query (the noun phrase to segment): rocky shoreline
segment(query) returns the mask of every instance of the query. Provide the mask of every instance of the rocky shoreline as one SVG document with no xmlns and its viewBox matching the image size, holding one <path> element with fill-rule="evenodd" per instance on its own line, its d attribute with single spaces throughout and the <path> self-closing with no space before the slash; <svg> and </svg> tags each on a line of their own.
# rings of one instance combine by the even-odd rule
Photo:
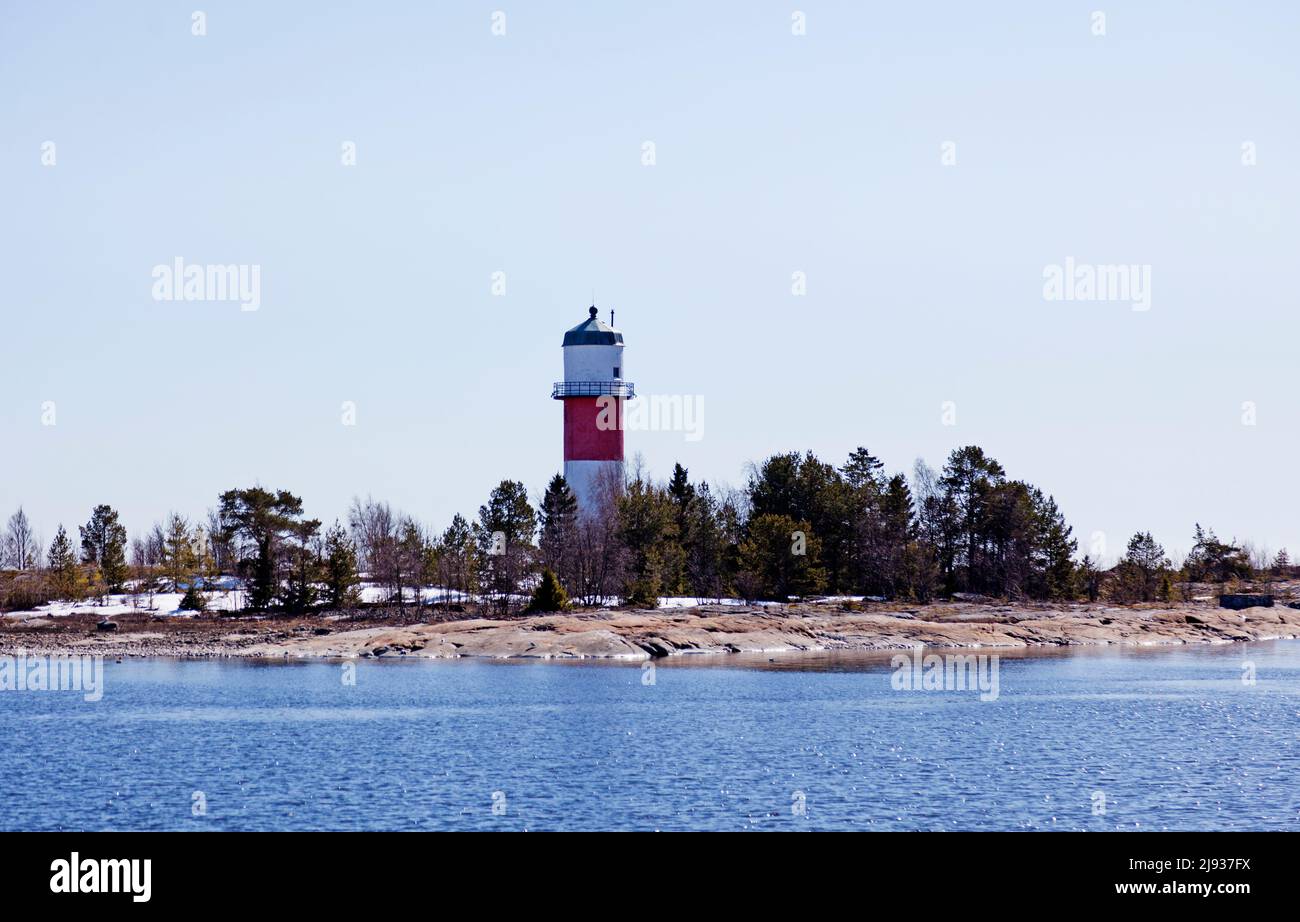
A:
<svg viewBox="0 0 1300 922">
<path fill-rule="evenodd" d="M 725 605 L 665 610 L 609 610 L 497 620 L 479 618 L 414 623 L 407 614 L 299 617 L 211 616 L 189 618 L 128 615 L 113 616 L 114 630 L 101 630 L 95 616 L 0 618 L 0 654 L 98 654 L 107 657 L 242 657 L 272 660 L 374 657 L 643 661 L 652 658 L 706 654 L 877 651 L 914 647 L 1009 649 L 1106 645 L 1151 646 L 1300 638 L 1300 610 L 1284 606 L 1230 611 L 1208 603 L 1122 607 L 1086 603 L 1047 605 L 960 602 L 918 606 L 824 602 L 762 607 Z"/>
</svg>

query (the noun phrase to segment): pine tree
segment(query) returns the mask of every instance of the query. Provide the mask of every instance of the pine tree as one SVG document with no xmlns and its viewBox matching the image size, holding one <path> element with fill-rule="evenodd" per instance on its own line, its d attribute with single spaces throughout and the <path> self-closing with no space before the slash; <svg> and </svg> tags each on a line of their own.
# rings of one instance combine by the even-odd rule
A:
<svg viewBox="0 0 1300 922">
<path fill-rule="evenodd" d="M 1194 582 L 1205 581 L 1223 583 L 1240 578 L 1249 578 L 1252 574 L 1252 568 L 1245 550 L 1234 543 L 1226 543 L 1219 540 L 1212 529 L 1203 529 L 1198 523 L 1195 527 L 1194 544 L 1185 561 L 1184 566 L 1189 580 Z"/>
<path fill-rule="evenodd" d="M 302 613 L 313 607 L 318 599 L 317 583 L 321 575 L 322 565 L 315 543 L 321 526 L 320 520 L 297 520 L 290 525 L 288 539 L 285 544 L 281 558 L 284 571 L 282 578 L 276 581 L 283 587 L 277 594 L 279 601 L 289 613 Z"/>
<path fill-rule="evenodd" d="M 915 533 L 913 506 L 910 489 L 904 476 L 898 473 L 887 481 L 879 498 L 880 548 L 875 556 L 880 584 L 886 597 L 891 599 L 908 592 L 905 570 L 905 552 Z"/>
<path fill-rule="evenodd" d="M 245 539 L 255 556 L 240 561 L 240 572 L 249 583 L 249 605 L 256 610 L 265 610 L 276 598 L 279 592 L 278 576 L 282 552 L 291 534 L 292 526 L 302 517 L 302 500 L 283 489 L 274 493 L 260 487 L 227 491 L 221 495 L 218 513 L 227 526 L 232 537 Z"/>
<path fill-rule="evenodd" d="M 689 481 L 688 471 L 679 463 L 675 463 L 673 473 L 668 485 L 668 493 L 677 508 L 679 516 L 684 516 L 686 509 L 696 493 L 695 489 Z"/>
<path fill-rule="evenodd" d="M 331 610 L 341 610 L 355 608 L 360 602 L 358 566 L 356 546 L 344 528 L 336 521 L 325 537 L 325 552 L 324 579 L 326 590 L 326 599 Z"/>
<path fill-rule="evenodd" d="M 791 596 L 803 596 L 820 591 L 825 583 L 825 573 L 820 564 L 820 543 L 808 522 L 799 522 L 787 516 L 764 514 L 749 521 L 747 538 L 739 545 L 742 591 L 748 600 L 763 599 L 785 602 Z"/>
<path fill-rule="evenodd" d="M 557 473 L 548 485 L 539 508 L 540 523 L 539 553 L 541 566 L 552 570 L 563 585 L 576 585 L 575 572 L 577 547 L 578 511 L 576 496 L 563 477 Z"/>
<path fill-rule="evenodd" d="M 88 523 L 80 529 L 83 562 L 99 568 L 107 594 L 117 594 L 124 591 L 124 585 L 129 575 L 126 555 L 127 537 L 126 529 L 119 523 L 118 513 L 106 504 L 95 507 Z"/>
<path fill-rule="evenodd" d="M 751 516 L 778 515 L 807 523 L 819 539 L 828 588 L 835 591 L 850 580 L 854 566 L 855 514 L 856 490 L 835 467 L 820 461 L 811 451 L 801 457 L 797 452 L 770 457 L 750 477 L 749 490 Z"/>
<path fill-rule="evenodd" d="M 981 538 L 989 526 L 994 489 L 1005 482 L 1005 472 L 1001 465 L 977 446 L 966 446 L 951 452 L 939 482 L 943 492 L 946 515 L 945 548 L 941 556 L 949 589 L 982 592 L 994 588 L 993 563 L 983 556 Z M 1013 510 L 1013 504 L 1003 501 L 1002 507 L 1004 514 Z M 1008 532 L 1004 521 L 1003 533 Z"/>
<path fill-rule="evenodd" d="M 569 604 L 567 594 L 554 573 L 551 569 L 545 567 L 528 608 L 529 613 L 541 613 L 558 612 L 566 610 Z"/>
<path fill-rule="evenodd" d="M 197 556 L 194 545 L 193 537 L 188 520 L 176 512 L 169 516 L 163 532 L 162 562 L 164 573 L 171 586 L 171 592 L 178 592 L 182 583 L 191 581 L 197 566 Z"/>
<path fill-rule="evenodd" d="M 429 547 L 419 526 L 413 519 L 407 518 L 401 524 L 396 545 L 396 552 L 399 559 L 399 597 L 404 601 L 406 589 L 410 589 L 416 608 L 422 607 L 423 601 L 423 591 L 430 562 Z"/>
<path fill-rule="evenodd" d="M 969 585 L 978 592 L 1014 599 L 1046 595 L 1042 571 L 1043 563 L 1039 541 L 1040 524 L 1033 489 L 1021 481 L 989 483 L 981 502 L 981 508 L 977 522 L 975 566 L 969 570 Z"/>
<path fill-rule="evenodd" d="M 1118 601 L 1151 601 L 1156 598 L 1160 588 L 1160 577 L 1168 570 L 1170 563 L 1163 549 L 1149 533 L 1138 532 L 1129 541 L 1125 556 L 1116 567 L 1116 582 L 1113 590 Z"/>
<path fill-rule="evenodd" d="M 456 514 L 438 542 L 437 558 L 439 579 L 445 589 L 447 601 L 451 601 L 454 593 L 466 598 L 477 590 L 477 574 L 478 570 L 476 545 L 472 526 L 462 515 Z"/>
<path fill-rule="evenodd" d="M 823 586 L 831 591 L 840 591 L 847 580 L 847 569 L 853 537 L 850 524 L 853 501 L 852 491 L 838 470 L 833 465 L 819 461 L 811 452 L 807 452 L 800 465 L 797 487 L 806 514 L 793 517 L 807 524 L 819 543 L 820 568 L 825 572 Z"/>
<path fill-rule="evenodd" d="M 1089 602 L 1095 602 L 1099 599 L 1102 580 L 1102 574 L 1089 555 L 1085 555 L 1076 572 L 1076 577 L 1078 584 L 1078 589 L 1084 593 Z"/>
<path fill-rule="evenodd" d="M 206 611 L 208 601 L 205 595 L 201 592 L 192 581 L 187 588 L 185 593 L 178 607 L 178 610 L 185 611 L 190 611 L 200 613 Z"/>
<path fill-rule="evenodd" d="M 690 483 L 687 469 L 676 462 L 666 492 L 673 509 L 672 527 L 665 535 L 662 551 L 665 565 L 663 576 L 663 593 L 670 595 L 679 595 L 687 590 L 688 561 L 689 553 L 687 544 L 692 508 L 696 503 L 697 493 L 695 486 Z"/>
<path fill-rule="evenodd" d="M 845 465 L 841 468 L 841 472 L 849 485 L 855 489 L 873 489 L 879 493 L 885 486 L 883 475 L 884 463 L 863 447 L 859 447 L 851 453 Z"/>
<path fill-rule="evenodd" d="M 685 553 L 685 577 L 689 596 L 706 599 L 720 599 L 727 592 L 727 577 L 726 560 L 728 543 L 722 519 L 722 510 L 707 484 L 701 483 L 687 507 L 682 543 Z"/>
<path fill-rule="evenodd" d="M 936 549 L 930 542 L 918 538 L 907 543 L 902 552 L 902 572 L 900 597 L 924 603 L 929 602 L 939 590 L 942 576 Z"/>
<path fill-rule="evenodd" d="M 671 539 L 675 530 L 673 504 L 667 493 L 640 477 L 632 481 L 617 502 L 617 537 L 628 553 L 628 567 L 622 595 L 628 603 L 639 607 L 656 608 L 665 586 L 665 574 L 673 572 L 681 552 L 680 545 Z"/>
<path fill-rule="evenodd" d="M 488 503 L 479 509 L 479 520 L 475 527 L 476 558 L 480 568 L 479 585 L 489 594 L 492 604 L 502 614 L 509 613 L 512 595 L 517 594 L 533 566 L 534 547 L 533 542 L 536 529 L 536 514 L 528 501 L 525 487 L 521 482 L 504 480 L 493 490 Z"/>
<path fill-rule="evenodd" d="M 56 598 L 69 601 L 77 601 L 80 593 L 80 581 L 76 556 L 72 545 L 61 523 L 48 552 L 47 561 L 52 589 Z"/>
<path fill-rule="evenodd" d="M 1044 499 L 1042 492 L 1035 488 L 1034 492 L 1037 517 L 1039 521 L 1039 542 L 1043 575 L 1042 579 L 1045 597 L 1055 600 L 1070 600 L 1075 598 L 1077 583 L 1073 557 L 1077 550 L 1077 542 L 1072 536 L 1072 528 L 1067 524 L 1053 497 L 1048 496 Z"/>
</svg>

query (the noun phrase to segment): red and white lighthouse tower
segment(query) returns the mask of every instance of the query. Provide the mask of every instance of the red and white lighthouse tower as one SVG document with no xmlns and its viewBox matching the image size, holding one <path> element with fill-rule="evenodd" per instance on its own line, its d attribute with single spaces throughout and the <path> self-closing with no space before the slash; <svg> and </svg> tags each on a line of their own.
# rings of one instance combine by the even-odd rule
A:
<svg viewBox="0 0 1300 922">
<path fill-rule="evenodd" d="M 623 404 L 635 396 L 634 385 L 624 380 L 623 335 L 597 318 L 597 308 L 591 306 L 589 319 L 566 332 L 563 342 L 564 380 L 553 385 L 552 397 L 564 402 L 564 478 L 577 497 L 580 512 L 599 508 L 599 499 L 604 491 L 621 488 L 624 474 Z"/>
</svg>

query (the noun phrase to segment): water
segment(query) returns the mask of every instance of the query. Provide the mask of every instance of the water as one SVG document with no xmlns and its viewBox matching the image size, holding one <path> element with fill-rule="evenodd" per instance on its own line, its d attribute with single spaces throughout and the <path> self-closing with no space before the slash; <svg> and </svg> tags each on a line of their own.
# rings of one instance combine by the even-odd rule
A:
<svg viewBox="0 0 1300 922">
<path fill-rule="evenodd" d="M 999 699 L 982 703 L 976 693 L 893 691 L 887 657 L 715 657 L 659 664 L 648 686 L 639 665 L 454 662 L 360 662 L 355 687 L 344 686 L 339 663 L 269 664 L 151 660 L 106 664 L 104 700 L 88 704 L 76 693 L 0 692 L 0 827 L 7 829 L 720 829 L 1300 829 L 1300 641 L 1229 646 L 1001 657 Z M 1255 663 L 1257 685 L 1242 683 L 1242 663 Z M 194 817 L 195 792 L 202 792 L 207 815 Z M 1105 815 L 1094 815 L 1095 791 L 1105 794 Z M 795 815 L 800 791 L 807 815 Z"/>
</svg>

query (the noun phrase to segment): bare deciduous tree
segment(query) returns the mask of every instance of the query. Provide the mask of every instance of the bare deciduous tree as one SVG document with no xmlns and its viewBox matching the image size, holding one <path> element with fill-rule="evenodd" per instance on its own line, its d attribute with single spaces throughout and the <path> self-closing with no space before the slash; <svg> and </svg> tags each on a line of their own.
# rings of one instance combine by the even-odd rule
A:
<svg viewBox="0 0 1300 922">
<path fill-rule="evenodd" d="M 0 567 L 20 571 L 34 569 L 39 566 L 40 550 L 39 542 L 23 509 L 20 507 L 9 519 L 3 537 L 0 541 Z"/>
<path fill-rule="evenodd" d="M 363 573 L 374 571 L 397 532 L 396 518 L 390 506 L 386 503 L 377 502 L 369 495 L 364 501 L 355 496 L 347 516 L 352 537 L 357 546 L 360 567 Z"/>
</svg>

